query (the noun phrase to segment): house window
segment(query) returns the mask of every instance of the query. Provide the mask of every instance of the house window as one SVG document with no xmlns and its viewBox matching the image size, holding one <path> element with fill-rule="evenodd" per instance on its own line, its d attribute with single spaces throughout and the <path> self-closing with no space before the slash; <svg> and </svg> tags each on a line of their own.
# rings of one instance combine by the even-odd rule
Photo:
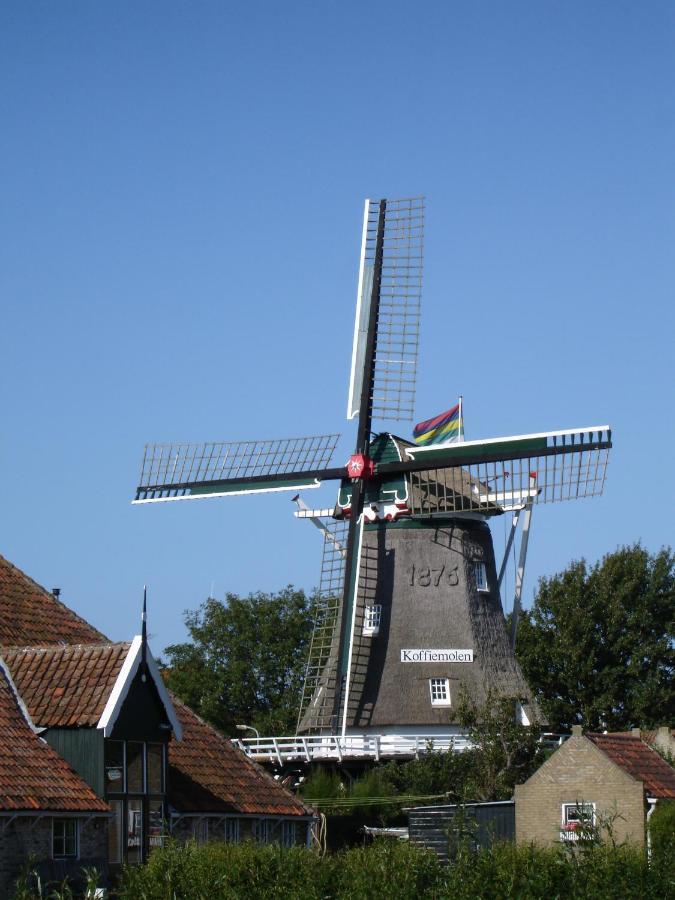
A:
<svg viewBox="0 0 675 900">
<path fill-rule="evenodd" d="M 562 810 L 560 839 L 564 841 L 578 841 L 581 835 L 588 834 L 588 830 L 593 828 L 595 824 L 595 803 L 581 802 L 562 804 Z"/>
<path fill-rule="evenodd" d="M 478 591 L 489 591 L 486 568 L 484 561 L 473 561 L 474 578 L 476 587 Z"/>
<path fill-rule="evenodd" d="M 144 766 L 144 745 L 142 742 L 128 741 L 126 747 L 127 777 L 127 791 L 130 793 L 143 793 L 145 789 Z"/>
<path fill-rule="evenodd" d="M 148 803 L 148 829 L 149 847 L 151 848 L 162 846 L 164 841 L 164 805 L 162 800 L 154 799 L 150 799 Z"/>
<path fill-rule="evenodd" d="M 432 706 L 450 706 L 450 699 L 449 678 L 432 678 L 430 681 L 430 693 Z"/>
<path fill-rule="evenodd" d="M 133 864 L 142 862 L 143 810 L 143 803 L 141 798 L 129 798 L 127 805 L 127 825 L 126 834 L 127 862 Z"/>
<path fill-rule="evenodd" d="M 108 862 L 114 864 L 118 864 L 122 862 L 122 835 L 123 813 L 123 799 L 113 799 L 108 801 L 113 813 L 112 817 L 108 822 Z"/>
<path fill-rule="evenodd" d="M 124 742 L 120 740 L 105 740 L 105 781 L 107 793 L 125 793 L 125 773 Z"/>
<path fill-rule="evenodd" d="M 257 819 L 252 821 L 252 836 L 254 840 L 260 843 L 269 843 L 270 823 L 268 819 Z"/>
<path fill-rule="evenodd" d="M 78 819 L 56 818 L 53 819 L 52 844 L 52 855 L 54 859 L 76 859 L 78 856 Z"/>
<path fill-rule="evenodd" d="M 157 743 L 148 743 L 146 748 L 147 770 L 147 793 L 160 794 L 164 793 L 164 745 Z"/>
<path fill-rule="evenodd" d="M 227 843 L 238 843 L 240 839 L 240 823 L 238 819 L 234 818 L 229 818 L 225 820 L 224 831 L 224 838 Z"/>
<path fill-rule="evenodd" d="M 374 604 L 365 607 L 363 633 L 367 635 L 375 635 L 379 633 L 382 609 L 381 604 Z"/>
<path fill-rule="evenodd" d="M 209 823 L 208 818 L 198 818 L 193 821 L 193 836 L 197 843 L 202 844 L 208 842 L 209 836 Z"/>
<path fill-rule="evenodd" d="M 291 847 L 295 845 L 297 841 L 297 823 L 293 821 L 282 821 L 282 827 L 281 842 L 284 847 Z"/>
</svg>

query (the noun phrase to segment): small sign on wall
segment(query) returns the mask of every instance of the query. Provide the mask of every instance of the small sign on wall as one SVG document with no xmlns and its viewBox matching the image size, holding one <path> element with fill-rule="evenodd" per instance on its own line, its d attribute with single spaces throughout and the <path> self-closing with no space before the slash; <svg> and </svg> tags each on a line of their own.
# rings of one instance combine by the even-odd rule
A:
<svg viewBox="0 0 675 900">
<path fill-rule="evenodd" d="M 401 662 L 420 662 L 425 663 L 438 662 L 461 663 L 473 663 L 473 649 L 401 649 Z"/>
</svg>

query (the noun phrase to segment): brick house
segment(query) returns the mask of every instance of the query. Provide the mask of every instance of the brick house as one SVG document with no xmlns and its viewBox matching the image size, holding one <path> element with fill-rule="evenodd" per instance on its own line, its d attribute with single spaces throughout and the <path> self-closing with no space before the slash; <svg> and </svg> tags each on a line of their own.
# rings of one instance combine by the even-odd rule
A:
<svg viewBox="0 0 675 900">
<path fill-rule="evenodd" d="M 128 642 L 112 642 L 13 565 L 0 556 L 0 728 L 11 719 L 13 731 L 0 733 L 0 896 L 5 896 L 21 862 L 31 853 L 37 855 L 44 878 L 78 874 L 83 865 L 94 865 L 105 875 L 122 863 L 142 862 L 167 833 L 204 840 L 247 840 L 306 843 L 313 818 L 312 811 L 167 691 L 149 647 L 141 635 Z M 3 785 L 20 784 L 38 769 L 43 780 L 22 799 L 4 795 Z"/>
<path fill-rule="evenodd" d="M 515 787 L 516 837 L 517 842 L 533 842 L 544 845 L 577 840 L 579 831 L 586 825 L 597 826 L 602 833 L 602 823 L 612 818 L 614 836 L 618 842 L 629 841 L 642 846 L 645 842 L 647 816 L 659 800 L 675 800 L 675 769 L 641 738 L 639 731 L 615 734 L 582 733 L 581 726 L 574 726 L 572 734 L 526 782 Z"/>
</svg>

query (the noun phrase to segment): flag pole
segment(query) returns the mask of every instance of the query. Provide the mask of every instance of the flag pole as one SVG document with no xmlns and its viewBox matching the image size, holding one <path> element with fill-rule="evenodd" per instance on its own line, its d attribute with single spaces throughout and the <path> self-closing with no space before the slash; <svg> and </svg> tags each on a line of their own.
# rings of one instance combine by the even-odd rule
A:
<svg viewBox="0 0 675 900">
<path fill-rule="evenodd" d="M 461 394 L 459 397 L 459 429 L 458 442 L 464 442 L 464 435 L 463 412 L 463 397 Z"/>
</svg>

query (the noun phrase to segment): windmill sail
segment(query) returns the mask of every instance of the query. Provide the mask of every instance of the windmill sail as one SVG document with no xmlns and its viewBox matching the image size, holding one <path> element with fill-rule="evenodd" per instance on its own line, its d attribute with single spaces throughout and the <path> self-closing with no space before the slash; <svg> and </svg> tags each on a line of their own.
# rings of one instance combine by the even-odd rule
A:
<svg viewBox="0 0 675 900">
<path fill-rule="evenodd" d="M 588 428 L 471 442 L 443 447 L 418 448 L 413 446 L 407 448 L 411 485 L 410 512 L 415 516 L 464 512 L 477 512 L 486 515 L 521 508 L 529 499 L 534 503 L 549 503 L 600 495 L 604 488 L 612 432 L 607 425 Z M 398 472 L 407 468 L 404 464 L 398 466 Z M 383 473 L 389 467 L 385 465 L 379 468 Z"/>
<path fill-rule="evenodd" d="M 363 380 L 371 377 L 371 372 L 365 372 L 366 349 L 371 302 L 375 299 L 373 289 L 379 290 L 379 303 L 374 370 L 372 381 L 372 416 L 383 419 L 412 420 L 414 413 L 422 283 L 424 223 L 424 197 L 386 201 L 383 226 L 381 230 L 382 256 L 379 284 L 373 285 L 377 274 L 375 257 L 378 237 L 381 201 L 366 200 L 362 241 L 347 417 L 352 420 L 359 412 Z"/>
<path fill-rule="evenodd" d="M 337 434 L 264 441 L 154 444 L 146 446 L 134 504 L 183 499 L 319 487 L 321 477 L 331 475 L 338 478 L 343 469 L 332 471 L 328 467 L 339 438 Z"/>
</svg>

